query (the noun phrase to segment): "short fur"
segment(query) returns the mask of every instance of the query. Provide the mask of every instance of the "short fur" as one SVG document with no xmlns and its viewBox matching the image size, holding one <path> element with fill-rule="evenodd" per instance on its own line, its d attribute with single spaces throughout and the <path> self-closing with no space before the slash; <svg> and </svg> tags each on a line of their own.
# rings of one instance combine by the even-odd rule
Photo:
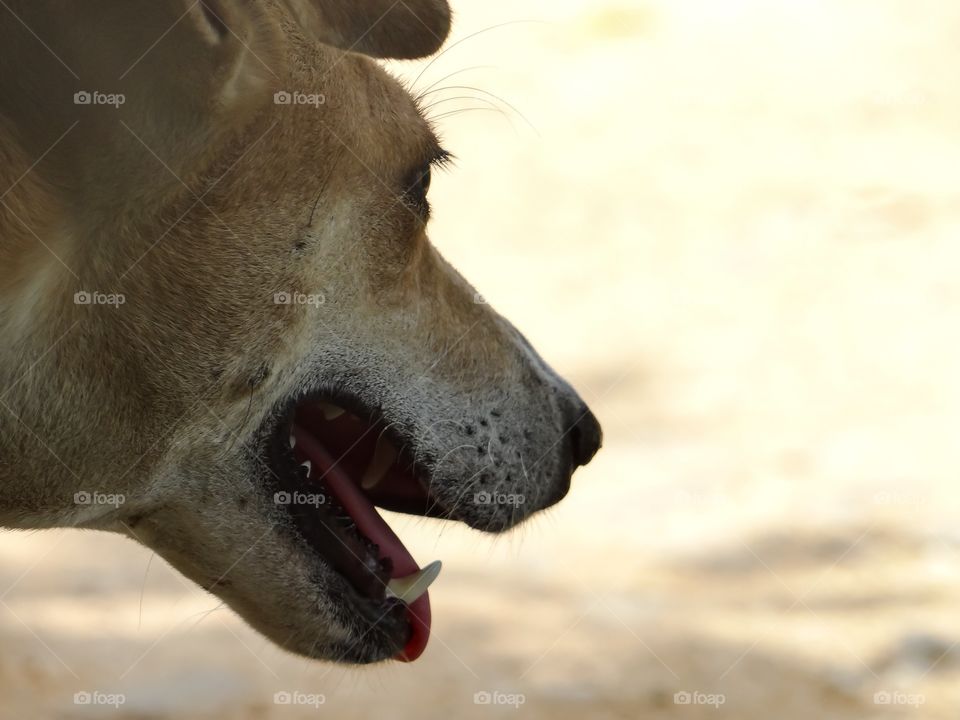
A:
<svg viewBox="0 0 960 720">
<path fill-rule="evenodd" d="M 11 13 L 0 25 L 0 296 L 0 525 L 16 528 L 88 527 L 125 533 L 157 551 L 185 574 L 226 601 L 256 628 L 289 651 L 353 663 L 379 660 L 397 653 L 396 633 L 353 611 L 343 580 L 300 540 L 266 492 L 258 442 L 278 408 L 298 393 L 329 387 L 362 397 L 416 441 L 413 450 L 433 476 L 431 491 L 452 518 L 484 530 L 503 531 L 564 496 L 573 468 L 571 441 L 599 446 L 599 427 L 575 393 L 428 243 L 423 222 L 404 200 L 405 183 L 434 147 L 433 133 L 402 86 L 365 55 L 415 57 L 436 51 L 449 30 L 450 10 L 439 0 L 385 0 L 220 0 L 198 4 L 188 0 L 8 0 Z M 463 501 L 479 488 L 524 494 L 524 505 L 480 505 Z M 79 492 L 124 494 L 120 506 L 76 504 Z M 75 104 L 75 93 L 123 94 L 123 104 Z M 278 91 L 323 96 L 316 104 L 276 104 Z M 276 293 L 305 293 L 323 300 L 312 304 L 277 304 Z M 121 306 L 78 302 L 79 292 L 125 299 Z"/>
</svg>

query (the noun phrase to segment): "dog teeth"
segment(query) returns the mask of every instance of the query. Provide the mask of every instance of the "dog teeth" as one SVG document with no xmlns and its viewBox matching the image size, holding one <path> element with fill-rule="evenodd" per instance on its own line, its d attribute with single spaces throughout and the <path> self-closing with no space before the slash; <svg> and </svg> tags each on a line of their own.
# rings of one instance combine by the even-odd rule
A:
<svg viewBox="0 0 960 720">
<path fill-rule="evenodd" d="M 402 578 L 392 578 L 387 585 L 386 596 L 396 598 L 408 604 L 412 603 L 423 595 L 438 576 L 442 566 L 442 562 L 438 560 L 433 562 L 416 572 Z"/>
<path fill-rule="evenodd" d="M 289 438 L 289 445 L 290 449 L 294 449 L 296 446 L 296 439 L 294 435 L 290 433 Z"/>
<path fill-rule="evenodd" d="M 308 460 L 301 463 L 300 467 L 306 468 L 307 476 L 309 476 L 311 472 L 312 468 L 312 465 L 310 460 Z"/>
<path fill-rule="evenodd" d="M 381 436 L 378 440 L 374 454 L 361 480 L 361 487 L 365 490 L 369 490 L 377 485 L 386 475 L 389 469 L 395 461 L 397 457 L 397 451 L 390 441 Z"/>
<path fill-rule="evenodd" d="M 344 409 L 329 403 L 320 403 L 319 407 L 326 421 L 330 421 L 339 417 L 345 413 Z"/>
</svg>

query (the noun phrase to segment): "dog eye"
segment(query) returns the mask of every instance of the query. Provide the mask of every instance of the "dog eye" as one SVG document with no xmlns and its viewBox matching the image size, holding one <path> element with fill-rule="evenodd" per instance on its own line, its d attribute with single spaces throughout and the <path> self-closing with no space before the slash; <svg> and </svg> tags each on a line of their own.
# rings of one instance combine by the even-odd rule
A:
<svg viewBox="0 0 960 720">
<path fill-rule="evenodd" d="M 425 217 L 429 216 L 429 204 L 427 200 L 427 196 L 431 182 L 431 166 L 428 164 L 415 172 L 406 190 L 405 194 L 407 202 L 416 212 Z"/>
<path fill-rule="evenodd" d="M 418 171 L 415 179 L 410 191 L 414 196 L 425 200 L 430 187 L 432 174 L 430 165 L 428 165 Z"/>
<path fill-rule="evenodd" d="M 432 174 L 431 171 L 431 167 L 428 165 L 419 176 L 419 185 L 423 196 L 426 196 L 430 187 Z"/>
</svg>

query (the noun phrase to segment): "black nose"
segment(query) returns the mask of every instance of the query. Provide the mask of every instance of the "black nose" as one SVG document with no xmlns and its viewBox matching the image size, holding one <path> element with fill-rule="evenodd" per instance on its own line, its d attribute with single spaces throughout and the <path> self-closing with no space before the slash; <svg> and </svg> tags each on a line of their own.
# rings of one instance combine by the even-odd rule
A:
<svg viewBox="0 0 960 720">
<path fill-rule="evenodd" d="M 602 432 L 601 427 L 597 419 L 587 406 L 581 401 L 572 404 L 568 412 L 569 434 L 572 459 L 575 467 L 583 466 L 589 463 L 600 448 L 602 443 Z"/>
</svg>

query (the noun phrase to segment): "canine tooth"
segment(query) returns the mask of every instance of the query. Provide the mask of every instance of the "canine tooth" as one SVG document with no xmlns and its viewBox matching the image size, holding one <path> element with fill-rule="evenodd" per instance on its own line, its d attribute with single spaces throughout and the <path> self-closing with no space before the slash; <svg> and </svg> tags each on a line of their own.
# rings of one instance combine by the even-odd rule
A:
<svg viewBox="0 0 960 720">
<path fill-rule="evenodd" d="M 361 480 L 361 487 L 365 490 L 369 490 L 378 484 L 386 475 L 390 467 L 397 458 L 397 452 L 392 443 L 381 436 L 378 440 L 374 454 Z"/>
<path fill-rule="evenodd" d="M 319 407 L 326 421 L 330 421 L 339 417 L 345 413 L 345 410 L 333 404 L 327 403 L 320 403 Z"/>
<path fill-rule="evenodd" d="M 308 460 L 303 462 L 300 466 L 306 468 L 307 474 L 309 476 L 311 472 L 312 468 L 312 465 L 310 460 Z"/>
<path fill-rule="evenodd" d="M 409 604 L 415 601 L 425 593 L 430 585 L 439 575 L 442 565 L 441 561 L 437 560 L 429 564 L 420 570 L 405 577 L 392 579 L 387 583 L 386 597 L 394 597 Z"/>
<path fill-rule="evenodd" d="M 290 433 L 289 440 L 289 447 L 292 449 L 296 447 L 296 439 L 294 435 Z"/>
</svg>

